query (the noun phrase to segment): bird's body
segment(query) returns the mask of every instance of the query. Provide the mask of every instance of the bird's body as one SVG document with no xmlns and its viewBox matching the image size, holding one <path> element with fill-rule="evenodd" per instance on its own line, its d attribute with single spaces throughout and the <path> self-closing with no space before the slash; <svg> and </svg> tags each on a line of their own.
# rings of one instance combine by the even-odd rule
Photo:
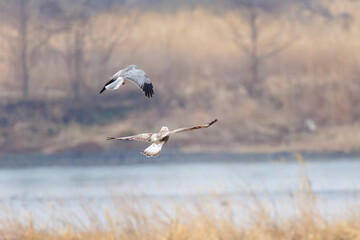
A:
<svg viewBox="0 0 360 240">
<path fill-rule="evenodd" d="M 158 156 L 163 146 L 169 139 L 171 135 L 182 132 L 189 131 L 202 128 L 206 128 L 210 126 L 218 120 L 216 119 L 211 122 L 207 124 L 199 125 L 187 128 L 181 128 L 171 131 L 170 132 L 168 128 L 164 126 L 163 126 L 158 133 L 144 133 L 132 136 L 122 137 L 110 137 L 106 139 L 109 140 L 128 140 L 145 141 L 151 143 L 151 145 L 143 151 L 141 153 L 147 156 L 148 157 Z"/>
<path fill-rule="evenodd" d="M 114 90 L 118 89 L 121 85 L 125 85 L 127 81 L 128 80 L 134 82 L 138 87 L 144 91 L 146 98 L 150 98 L 154 95 L 153 86 L 150 80 L 146 74 L 142 69 L 140 69 L 135 65 L 129 65 L 129 66 L 115 73 L 105 85 L 100 92 L 100 94 L 106 90 Z"/>
</svg>

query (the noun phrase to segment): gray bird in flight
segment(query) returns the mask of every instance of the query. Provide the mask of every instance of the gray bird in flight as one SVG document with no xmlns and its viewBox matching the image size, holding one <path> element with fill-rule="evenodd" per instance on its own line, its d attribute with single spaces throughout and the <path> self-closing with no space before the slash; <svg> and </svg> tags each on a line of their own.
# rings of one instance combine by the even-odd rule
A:
<svg viewBox="0 0 360 240">
<path fill-rule="evenodd" d="M 153 86 L 149 78 L 143 70 L 138 68 L 136 65 L 129 65 L 129 66 L 115 73 L 105 85 L 100 92 L 100 94 L 106 90 L 114 90 L 118 89 L 121 85 L 125 85 L 127 81 L 131 81 L 137 85 L 140 89 L 142 89 L 145 94 L 146 98 L 150 98 L 154 95 Z"/>
<path fill-rule="evenodd" d="M 141 153 L 148 157 L 151 157 L 158 156 L 164 144 L 169 140 L 170 136 L 176 133 L 184 132 L 186 131 L 190 131 L 202 128 L 207 128 L 217 122 L 217 118 L 209 123 L 201 125 L 199 125 L 191 127 L 180 128 L 172 131 L 169 131 L 168 127 L 163 126 L 158 133 L 144 133 L 132 136 L 120 137 L 108 137 L 107 140 L 128 140 L 145 141 L 151 143 L 151 145 L 147 148 L 145 150 L 141 151 Z"/>
</svg>

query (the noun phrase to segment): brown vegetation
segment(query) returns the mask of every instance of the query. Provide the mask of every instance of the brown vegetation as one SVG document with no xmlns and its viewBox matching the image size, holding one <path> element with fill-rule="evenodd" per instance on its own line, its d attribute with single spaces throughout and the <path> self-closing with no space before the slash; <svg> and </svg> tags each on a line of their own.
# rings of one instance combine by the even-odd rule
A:
<svg viewBox="0 0 360 240">
<path fill-rule="evenodd" d="M 113 125 L 131 126 L 131 132 L 154 131 L 165 125 L 174 127 L 206 121 L 215 117 L 219 118 L 220 124 L 211 134 L 199 133 L 199 138 L 207 136 L 201 147 L 219 148 L 219 142 L 232 143 L 222 150 L 273 149 L 320 151 L 358 151 L 359 121 L 360 86 L 358 76 L 359 31 L 358 27 L 359 15 L 356 11 L 360 6 L 358 2 L 338 0 L 323 4 L 332 17 L 322 15 L 293 3 L 273 12 L 256 7 L 221 8 L 217 11 L 203 7 L 193 8 L 180 8 L 173 12 L 159 11 L 120 7 L 112 10 L 85 15 L 64 6 L 63 16 L 48 22 L 61 29 L 46 36 L 46 44 L 38 54 L 36 64 L 32 64 L 29 75 L 29 98 L 44 101 L 53 101 L 71 98 L 81 99 L 85 107 L 95 103 L 94 98 L 107 78 L 119 68 L 134 62 L 143 68 L 154 82 L 155 96 L 151 102 L 135 100 L 128 113 L 121 120 L 114 118 Z M 3 20 L 0 24 L 2 53 L 0 84 L 1 88 L 0 95 L 4 101 L 13 103 L 22 97 L 23 84 L 20 80 L 19 59 L 6 57 L 14 55 L 13 41 L 20 37 L 13 22 Z M 131 92 L 137 88 L 128 86 L 115 94 L 119 95 L 118 103 L 120 107 L 127 97 L 137 98 L 142 96 Z M 81 135 L 100 127 L 97 123 L 84 128 L 81 123 L 76 123 Z M 310 132 L 303 123 L 310 117 L 318 127 L 315 133 Z M 352 129 L 352 138 L 347 140 L 339 139 L 346 135 L 342 129 Z M 64 22 L 64 17 L 69 17 L 68 26 L 61 28 L 57 25 Z M 323 139 L 323 147 L 313 147 L 317 139 Z M 31 18 L 30 24 L 36 25 L 41 18 Z M 54 136 L 43 134 L 42 138 L 52 140 Z M 66 126 L 61 126 L 58 134 L 66 132 Z M 40 150 L 45 146 L 40 142 L 34 143 Z M 189 140 L 185 134 L 179 141 L 185 142 Z M 341 148 L 332 141 L 343 141 Z M 96 102 L 108 101 L 97 97 Z M 24 120 L 14 119 L 21 125 Z M 114 135 L 113 130 L 104 135 Z M 30 119 L 32 125 L 36 119 Z M 69 148 L 76 143 L 69 143 Z M 141 103 L 141 111 L 137 110 Z M 334 136 L 326 137 L 335 132 Z"/>
</svg>

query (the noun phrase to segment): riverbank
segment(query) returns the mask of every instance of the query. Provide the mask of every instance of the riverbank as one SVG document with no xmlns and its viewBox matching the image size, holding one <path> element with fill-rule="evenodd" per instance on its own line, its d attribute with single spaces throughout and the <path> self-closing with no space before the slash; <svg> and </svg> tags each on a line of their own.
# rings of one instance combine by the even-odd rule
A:
<svg viewBox="0 0 360 240">
<path fill-rule="evenodd" d="M 324 126 L 318 125 L 315 131 L 310 131 L 305 127 L 288 126 L 286 129 L 278 126 L 268 126 L 271 121 L 260 124 L 250 124 L 253 120 L 245 124 L 232 122 L 230 118 L 200 112 L 190 115 L 188 119 L 181 119 L 182 115 L 186 114 L 186 110 L 175 110 L 166 115 L 161 115 L 158 109 L 148 108 L 143 104 L 148 103 L 146 99 L 131 98 L 126 101 L 122 101 L 124 96 L 113 95 L 104 99 L 93 101 L 88 100 L 73 104 L 66 100 L 50 101 L 36 100 L 38 101 L 4 103 L 0 105 L 0 154 L 26 154 L 37 153 L 47 155 L 62 153 L 93 154 L 115 151 L 140 151 L 146 147 L 145 143 L 132 142 L 106 141 L 106 137 L 132 135 L 142 132 L 157 132 L 164 124 L 171 129 L 199 124 L 215 118 L 219 119 L 218 123 L 208 129 L 174 135 L 164 148 L 164 154 L 169 149 L 174 149 L 179 152 L 188 153 L 208 152 L 215 153 L 240 153 L 273 154 L 281 152 L 320 153 L 340 153 L 355 154 L 360 153 L 360 124 L 356 122 L 345 124 Z M 135 107 L 139 105 L 143 107 Z"/>
</svg>

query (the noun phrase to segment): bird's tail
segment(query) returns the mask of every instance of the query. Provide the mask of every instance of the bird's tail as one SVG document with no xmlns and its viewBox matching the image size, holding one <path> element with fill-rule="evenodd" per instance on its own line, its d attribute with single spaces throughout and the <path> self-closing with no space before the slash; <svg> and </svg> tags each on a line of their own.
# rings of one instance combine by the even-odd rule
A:
<svg viewBox="0 0 360 240">
<path fill-rule="evenodd" d="M 159 143 L 154 143 L 149 146 L 149 147 L 142 151 L 140 152 L 144 155 L 148 157 L 153 157 L 158 156 L 165 142 L 161 142 Z"/>
</svg>

